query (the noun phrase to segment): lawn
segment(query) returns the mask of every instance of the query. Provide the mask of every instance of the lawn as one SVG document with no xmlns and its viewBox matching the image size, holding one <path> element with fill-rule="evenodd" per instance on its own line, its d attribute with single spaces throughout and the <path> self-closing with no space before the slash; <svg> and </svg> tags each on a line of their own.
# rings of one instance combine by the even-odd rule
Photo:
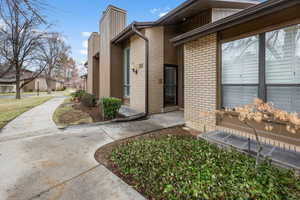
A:
<svg viewBox="0 0 300 200">
<path fill-rule="evenodd" d="M 21 114 L 31 109 L 36 106 L 41 104 L 47 101 L 53 97 L 47 96 L 45 97 L 30 97 L 22 98 L 21 100 L 11 99 L 0 99 L 0 128 L 3 128 L 7 123 L 15 118 Z"/>
<path fill-rule="evenodd" d="M 60 126 L 65 126 L 81 124 L 92 123 L 93 121 L 92 117 L 87 113 L 79 109 L 77 109 L 74 107 L 74 103 L 71 102 L 71 97 L 69 97 L 65 99 L 65 100 L 56 110 L 54 114 L 53 119 L 56 124 Z"/>
<path fill-rule="evenodd" d="M 0 96 L 14 96 L 17 94 L 13 92 L 10 93 L 0 93 Z M 22 92 L 21 95 L 37 95 L 37 92 Z M 47 94 L 47 92 L 40 92 L 40 94 Z"/>
<path fill-rule="evenodd" d="M 232 150 L 228 151 L 220 148 L 203 140 L 197 139 L 193 136 L 165 134 L 158 136 L 143 137 L 124 142 L 115 147 L 111 147 L 112 151 L 109 156 L 110 161 L 114 172 L 121 176 L 125 181 L 133 186 L 140 192 L 150 199 L 168 199 L 172 200 L 187 199 L 215 199 L 219 200 L 232 199 L 236 200 L 255 199 L 275 200 L 292 199 L 296 200 L 300 199 L 300 182 L 299 177 L 295 178 L 292 172 L 284 169 L 274 167 L 268 162 L 261 164 L 259 168 L 255 170 L 255 159 L 244 154 Z"/>
</svg>

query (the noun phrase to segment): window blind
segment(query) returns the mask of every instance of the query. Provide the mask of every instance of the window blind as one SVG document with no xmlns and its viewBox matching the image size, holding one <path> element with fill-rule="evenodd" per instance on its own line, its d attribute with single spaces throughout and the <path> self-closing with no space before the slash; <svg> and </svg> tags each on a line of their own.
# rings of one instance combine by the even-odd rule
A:
<svg viewBox="0 0 300 200">
<path fill-rule="evenodd" d="M 222 107 L 229 107 L 231 108 L 251 103 L 258 94 L 259 72 L 259 43 L 258 36 L 254 36 L 222 44 Z"/>
</svg>

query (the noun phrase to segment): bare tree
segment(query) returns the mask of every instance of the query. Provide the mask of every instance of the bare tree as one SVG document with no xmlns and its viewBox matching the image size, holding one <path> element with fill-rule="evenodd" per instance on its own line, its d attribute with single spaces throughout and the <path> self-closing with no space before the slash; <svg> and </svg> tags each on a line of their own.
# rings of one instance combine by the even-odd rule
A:
<svg viewBox="0 0 300 200">
<path fill-rule="evenodd" d="M 19 99 L 21 98 L 20 92 L 21 88 L 38 76 L 45 67 L 40 67 L 40 64 L 37 65 L 37 58 L 36 56 L 40 46 L 42 43 L 42 39 L 46 33 L 42 31 L 38 31 L 42 23 L 40 19 L 34 14 L 27 14 L 26 17 L 21 13 L 20 13 L 18 5 L 14 4 L 8 4 L 4 10 L 2 9 L 0 14 L 2 22 L 2 24 L 0 27 L 0 56 L 2 57 L 3 61 L 8 67 L 4 70 L 4 74 L 10 71 L 15 74 L 16 90 L 16 98 Z M 37 72 L 30 78 L 21 85 L 21 76 L 24 71 L 30 69 L 30 68 Z"/>
<path fill-rule="evenodd" d="M 44 71 L 44 75 L 45 75 L 48 93 L 51 93 L 51 83 L 54 78 L 58 77 L 61 72 L 63 69 L 65 59 L 62 59 L 67 55 L 68 55 L 70 48 L 67 46 L 59 33 L 52 33 L 45 37 L 44 38 L 43 46 L 42 44 L 40 47 L 39 59 L 44 63 L 46 67 Z"/>
<path fill-rule="evenodd" d="M 6 7 L 11 7 L 12 5 L 16 6 L 18 12 L 24 16 L 25 17 L 32 15 L 34 15 L 42 22 L 46 24 L 46 22 L 45 17 L 41 14 L 44 9 L 48 7 L 45 1 L 39 0 L 0 0 L 0 10 L 4 10 L 8 8 Z"/>
</svg>

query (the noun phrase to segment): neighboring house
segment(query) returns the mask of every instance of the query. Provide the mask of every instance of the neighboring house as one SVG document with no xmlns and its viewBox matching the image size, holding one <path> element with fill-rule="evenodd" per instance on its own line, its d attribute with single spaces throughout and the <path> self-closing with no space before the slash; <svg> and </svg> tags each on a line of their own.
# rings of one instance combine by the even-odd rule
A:
<svg viewBox="0 0 300 200">
<path fill-rule="evenodd" d="M 290 112 L 300 112 L 300 0 L 270 0 L 259 4 L 253 1 L 231 0 L 188 0 L 155 22 L 134 22 L 125 28 L 126 11 L 109 6 L 102 17 L 100 23 L 100 32 L 92 34 L 89 41 L 88 90 L 99 97 L 110 96 L 122 98 L 125 104 L 141 112 L 157 113 L 180 108 L 184 109 L 184 115 L 187 126 L 204 131 L 213 130 L 217 127 L 231 131 L 246 132 L 250 131 L 235 119 L 226 119 L 219 121 L 214 117 L 205 118 L 200 115 L 201 112 L 214 110 L 227 107 L 233 107 L 251 103 L 255 97 L 274 102 L 275 106 Z M 290 135 L 281 124 L 276 124 L 273 133 L 267 136 L 294 145 L 300 145 L 300 135 Z M 257 126 L 263 132 L 264 127 Z M 147 49 L 147 40 L 149 45 Z"/>
<path fill-rule="evenodd" d="M 0 79 L 0 93 L 5 93 L 16 92 L 16 81 L 14 73 L 10 72 L 8 73 L 7 73 L 2 77 Z M 26 81 L 30 80 L 31 78 L 34 74 L 35 73 L 29 70 L 22 70 L 21 73 L 21 85 Z M 25 92 L 33 91 L 34 89 L 34 83 L 32 82 L 30 82 L 22 88 L 22 91 Z"/>
<path fill-rule="evenodd" d="M 47 91 L 47 86 L 45 77 L 41 75 L 24 86 L 21 90 L 21 92 L 26 92 L 43 91 Z M 0 79 L 0 93 L 12 93 L 16 92 L 16 81 L 14 76 L 16 76 L 14 74 L 10 73 L 1 78 Z M 51 90 L 60 90 L 64 88 L 64 86 L 63 82 L 52 78 L 51 83 Z M 26 81 L 31 79 L 34 75 L 34 72 L 28 70 L 24 70 L 24 72 L 22 72 L 21 79 L 21 85 Z"/>
<path fill-rule="evenodd" d="M 175 47 L 170 41 L 170 39 L 198 27 L 211 23 L 255 4 L 257 2 L 240 0 L 241 1 L 223 0 L 203 0 L 201 1 L 189 0 L 173 10 L 163 17 L 154 22 L 134 22 L 126 27 L 126 11 L 109 5 L 100 20 L 100 29 L 99 33 L 92 33 L 88 42 L 89 46 L 88 51 L 88 91 L 95 94 L 98 98 L 110 96 L 122 98 L 125 104 L 140 112 L 153 113 L 158 113 L 167 111 L 176 110 L 184 108 L 184 79 L 183 46 Z"/>
<path fill-rule="evenodd" d="M 42 74 L 41 76 L 40 76 L 36 79 L 33 81 L 34 85 L 34 91 L 39 91 L 37 90 L 41 91 L 46 92 L 48 88 L 47 86 L 46 79 Z M 63 89 L 64 87 L 64 82 L 62 81 L 60 81 L 56 79 L 52 78 L 50 81 L 50 85 L 51 91 L 58 91 Z"/>
</svg>

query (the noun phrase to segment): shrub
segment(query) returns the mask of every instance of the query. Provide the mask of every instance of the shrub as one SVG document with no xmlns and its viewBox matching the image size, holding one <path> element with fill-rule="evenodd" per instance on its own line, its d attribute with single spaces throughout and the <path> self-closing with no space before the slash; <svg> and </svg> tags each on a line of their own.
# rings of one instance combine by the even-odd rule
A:
<svg viewBox="0 0 300 200">
<path fill-rule="evenodd" d="M 83 105 L 88 107 L 92 107 L 96 106 L 97 102 L 96 104 L 96 96 L 92 94 L 86 93 L 86 91 L 82 96 L 81 98 L 81 102 Z"/>
<path fill-rule="evenodd" d="M 86 91 L 82 90 L 78 90 L 75 92 L 71 93 L 72 100 L 75 100 L 76 99 L 80 101 L 82 97 L 86 94 Z"/>
<path fill-rule="evenodd" d="M 100 101 L 100 103 L 102 111 L 103 116 L 107 119 L 111 119 L 116 118 L 118 112 L 122 104 L 122 100 L 117 98 L 113 98 L 112 97 L 108 98 L 102 98 Z"/>
</svg>

